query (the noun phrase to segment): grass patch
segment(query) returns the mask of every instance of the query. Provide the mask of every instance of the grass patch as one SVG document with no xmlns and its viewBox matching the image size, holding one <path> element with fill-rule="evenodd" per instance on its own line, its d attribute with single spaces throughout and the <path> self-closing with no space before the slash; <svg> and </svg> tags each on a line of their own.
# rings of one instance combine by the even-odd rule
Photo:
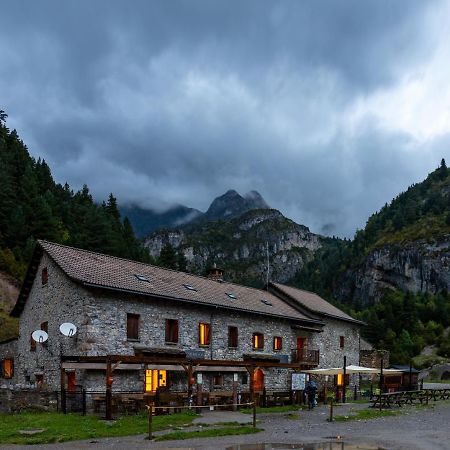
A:
<svg viewBox="0 0 450 450">
<path fill-rule="evenodd" d="M 339 415 L 334 417 L 334 421 L 338 422 L 342 422 L 354 420 L 362 420 L 377 419 L 375 418 L 394 416 L 400 414 L 400 411 L 384 410 L 380 411 L 371 409 L 372 410 L 360 410 L 355 412 L 348 415 Z"/>
<path fill-rule="evenodd" d="M 64 414 L 52 412 L 38 413 L 0 414 L 0 444 L 35 444 L 54 443 L 75 440 L 143 434 L 148 433 L 148 416 L 144 413 L 132 416 L 124 416 L 113 422 L 106 421 L 94 416 L 82 416 L 78 414 Z M 197 415 L 189 410 L 182 413 L 160 416 L 154 416 L 153 421 L 153 430 L 157 431 L 190 424 Z M 21 435 L 19 431 L 28 429 L 44 429 L 44 432 L 33 435 Z"/>
<path fill-rule="evenodd" d="M 199 438 L 214 437 L 234 435 L 241 435 L 252 434 L 257 433 L 264 430 L 258 428 L 254 428 L 250 426 L 233 426 L 229 427 L 219 428 L 214 428 L 206 430 L 196 431 L 178 431 L 165 434 L 156 438 L 155 441 L 179 440 L 183 440 L 193 438 Z"/>
<path fill-rule="evenodd" d="M 282 413 L 294 411 L 298 411 L 303 409 L 303 407 L 298 405 L 287 405 L 283 406 L 261 407 L 256 407 L 256 412 L 257 414 L 268 413 Z M 246 414 L 252 414 L 253 410 L 252 408 L 244 408 L 246 409 L 241 409 L 240 412 Z"/>
</svg>

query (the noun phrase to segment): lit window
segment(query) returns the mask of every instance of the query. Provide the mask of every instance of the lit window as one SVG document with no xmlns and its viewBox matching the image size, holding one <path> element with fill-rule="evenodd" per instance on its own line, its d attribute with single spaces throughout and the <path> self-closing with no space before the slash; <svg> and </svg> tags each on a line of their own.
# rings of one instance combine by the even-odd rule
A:
<svg viewBox="0 0 450 450">
<path fill-rule="evenodd" d="M 275 351 L 279 351 L 282 350 L 282 337 L 278 336 L 275 336 L 273 342 L 273 348 Z"/>
<path fill-rule="evenodd" d="M 266 305 L 269 306 L 273 306 L 271 302 L 265 299 L 261 299 L 261 302 Z"/>
<path fill-rule="evenodd" d="M 199 345 L 203 346 L 207 346 L 210 345 L 210 324 L 204 323 L 199 323 Z"/>
<path fill-rule="evenodd" d="M 135 277 L 140 281 L 146 282 L 150 282 L 150 281 L 146 276 L 139 274 L 135 274 Z"/>
<path fill-rule="evenodd" d="M 189 284 L 183 284 L 184 287 L 188 290 L 192 291 L 196 291 L 198 290 L 191 285 Z"/>
<path fill-rule="evenodd" d="M 252 345 L 253 349 L 261 350 L 264 349 L 264 335 L 261 333 L 254 333 L 252 339 Z"/>
<path fill-rule="evenodd" d="M 41 278 L 42 284 L 43 286 L 47 284 L 48 282 L 48 271 L 47 267 L 44 267 L 41 272 Z"/>
<path fill-rule="evenodd" d="M 2 362 L 1 368 L 2 370 L 2 374 L 3 378 L 9 379 L 13 377 L 14 369 L 14 363 L 13 358 L 4 358 Z"/>
<path fill-rule="evenodd" d="M 339 339 L 340 347 L 340 348 L 344 348 L 345 344 L 345 338 L 344 336 L 340 336 L 340 341 Z"/>
<path fill-rule="evenodd" d="M 237 348 L 238 346 L 238 328 L 234 326 L 229 326 L 228 329 L 228 347 L 231 348 Z"/>
<path fill-rule="evenodd" d="M 153 392 L 160 387 L 166 386 L 167 382 L 167 374 L 166 370 L 159 370 L 149 369 L 145 371 L 145 392 Z"/>
<path fill-rule="evenodd" d="M 165 332 L 165 342 L 168 343 L 178 343 L 179 338 L 178 335 L 178 320 L 172 319 L 166 319 Z"/>
<path fill-rule="evenodd" d="M 226 294 L 229 298 L 234 299 L 236 299 L 237 298 L 235 294 L 231 293 L 229 293 L 227 292 Z"/>
</svg>

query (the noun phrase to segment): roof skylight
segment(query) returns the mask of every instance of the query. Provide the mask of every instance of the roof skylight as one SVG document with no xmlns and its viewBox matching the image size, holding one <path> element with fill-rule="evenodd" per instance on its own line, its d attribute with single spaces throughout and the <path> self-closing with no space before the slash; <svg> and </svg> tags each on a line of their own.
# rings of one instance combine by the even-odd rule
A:
<svg viewBox="0 0 450 450">
<path fill-rule="evenodd" d="M 233 299 L 237 299 L 236 295 L 235 294 L 230 292 L 226 292 L 226 294 L 229 298 Z"/>
<path fill-rule="evenodd" d="M 273 306 L 273 304 L 269 301 L 265 299 L 261 299 L 261 302 L 266 305 L 269 306 Z"/>
<path fill-rule="evenodd" d="M 193 291 L 197 291 L 197 289 L 191 285 L 189 284 L 183 284 L 184 287 L 188 290 Z"/>
<path fill-rule="evenodd" d="M 145 275 L 139 274 L 135 274 L 135 277 L 140 281 L 146 282 L 150 282 L 149 277 L 148 279 Z"/>
</svg>

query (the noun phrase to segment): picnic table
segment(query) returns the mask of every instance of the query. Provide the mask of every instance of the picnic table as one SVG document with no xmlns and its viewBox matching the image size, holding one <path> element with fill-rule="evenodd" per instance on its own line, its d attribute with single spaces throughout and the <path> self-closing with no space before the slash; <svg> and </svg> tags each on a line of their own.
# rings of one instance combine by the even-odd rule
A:
<svg viewBox="0 0 450 450">
<path fill-rule="evenodd" d="M 388 393 L 374 394 L 370 399 L 370 407 L 375 407 L 380 406 L 380 402 L 382 408 L 390 408 L 395 405 L 401 407 L 406 404 L 422 403 L 428 399 L 428 395 L 425 391 L 418 390 L 414 391 L 401 391 Z"/>
</svg>

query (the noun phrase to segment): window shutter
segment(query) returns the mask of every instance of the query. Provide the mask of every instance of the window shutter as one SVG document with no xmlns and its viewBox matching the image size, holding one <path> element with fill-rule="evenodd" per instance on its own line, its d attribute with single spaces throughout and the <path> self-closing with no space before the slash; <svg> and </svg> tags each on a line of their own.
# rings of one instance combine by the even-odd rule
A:
<svg viewBox="0 0 450 450">
<path fill-rule="evenodd" d="M 33 340 L 31 333 L 30 336 L 30 351 L 35 352 L 36 350 L 36 341 L 34 341 L 34 338 Z"/>
<path fill-rule="evenodd" d="M 178 343 L 179 339 L 179 324 L 178 320 L 174 320 L 173 323 L 173 342 L 174 342 Z"/>
<path fill-rule="evenodd" d="M 206 345 L 210 345 L 211 333 L 211 328 L 210 324 L 206 324 Z"/>
<path fill-rule="evenodd" d="M 139 315 L 135 314 L 127 314 L 127 339 L 136 340 L 140 339 L 139 338 Z"/>
<path fill-rule="evenodd" d="M 42 285 L 46 285 L 48 282 L 48 271 L 47 267 L 45 267 L 42 269 L 41 276 Z"/>
<path fill-rule="evenodd" d="M 171 320 L 167 319 L 165 321 L 165 341 L 167 342 L 171 342 L 170 329 L 170 321 Z"/>
</svg>

